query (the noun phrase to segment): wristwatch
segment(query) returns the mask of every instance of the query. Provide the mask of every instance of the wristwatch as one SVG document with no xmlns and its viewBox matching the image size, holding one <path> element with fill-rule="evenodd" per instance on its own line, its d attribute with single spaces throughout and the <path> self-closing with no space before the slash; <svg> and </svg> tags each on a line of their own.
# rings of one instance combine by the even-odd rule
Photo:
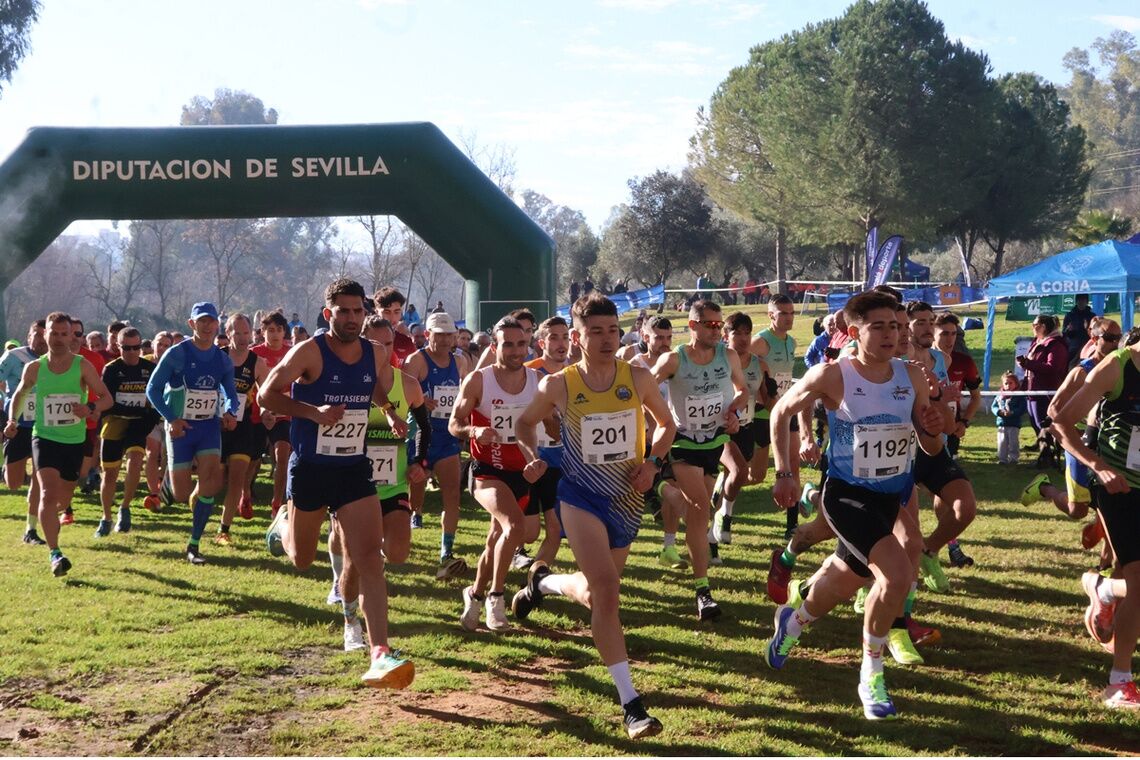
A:
<svg viewBox="0 0 1140 760">
<path fill-rule="evenodd" d="M 646 461 L 652 464 L 659 470 L 662 468 L 663 464 L 662 458 L 652 455 L 647 457 L 645 461 Z"/>
</svg>

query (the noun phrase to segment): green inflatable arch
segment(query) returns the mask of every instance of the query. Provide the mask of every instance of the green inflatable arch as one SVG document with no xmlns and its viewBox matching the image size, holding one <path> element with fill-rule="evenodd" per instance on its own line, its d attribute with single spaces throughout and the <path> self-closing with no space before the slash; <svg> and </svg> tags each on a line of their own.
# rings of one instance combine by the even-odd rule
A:
<svg viewBox="0 0 1140 760">
<path fill-rule="evenodd" d="M 430 122 L 373 125 L 299 126 L 233 126 L 101 129 L 35 127 L 0 168 L 0 289 L 7 287 L 72 221 L 82 219 L 148 219 L 395 215 L 419 235 L 466 279 L 466 320 L 473 329 L 489 327 L 503 312 L 518 306 L 529 306 L 541 320 L 554 313 L 554 242 Z M 5 334 L 0 308 L 0 335 Z"/>
</svg>

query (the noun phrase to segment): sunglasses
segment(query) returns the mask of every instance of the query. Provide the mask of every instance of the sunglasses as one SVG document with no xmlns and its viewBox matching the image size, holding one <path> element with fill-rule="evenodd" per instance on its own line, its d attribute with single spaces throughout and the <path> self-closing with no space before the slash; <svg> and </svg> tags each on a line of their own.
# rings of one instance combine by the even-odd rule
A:
<svg viewBox="0 0 1140 760">
<path fill-rule="evenodd" d="M 709 329 L 721 329 L 725 325 L 724 321 L 712 320 L 706 320 L 702 321 L 696 321 L 693 323 Z"/>
<path fill-rule="evenodd" d="M 137 351 L 142 349 L 141 344 L 129 345 L 124 344 L 120 344 L 120 351 Z"/>
<path fill-rule="evenodd" d="M 1122 333 L 1112 334 L 1101 334 L 1100 338 L 1108 342 L 1119 342 L 1123 337 Z"/>
</svg>

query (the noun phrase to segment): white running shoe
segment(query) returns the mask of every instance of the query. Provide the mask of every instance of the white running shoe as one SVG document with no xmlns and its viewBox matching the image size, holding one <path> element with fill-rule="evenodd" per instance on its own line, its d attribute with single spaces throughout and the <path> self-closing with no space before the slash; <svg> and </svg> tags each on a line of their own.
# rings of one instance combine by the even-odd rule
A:
<svg viewBox="0 0 1140 760">
<path fill-rule="evenodd" d="M 367 650 L 368 646 L 364 639 L 362 623 L 358 617 L 351 622 L 345 622 L 344 627 L 344 651 L 349 652 L 363 650 Z"/>
<path fill-rule="evenodd" d="M 511 627 L 505 612 L 505 599 L 502 594 L 494 595 L 488 594 L 485 602 L 486 614 L 486 623 L 488 628 L 495 631 L 507 630 Z"/>
<path fill-rule="evenodd" d="M 464 609 L 460 619 L 460 624 L 462 628 L 468 631 L 475 631 L 479 624 L 481 600 L 477 599 L 474 595 L 471 586 L 465 586 L 462 591 L 462 596 L 464 604 Z"/>
</svg>

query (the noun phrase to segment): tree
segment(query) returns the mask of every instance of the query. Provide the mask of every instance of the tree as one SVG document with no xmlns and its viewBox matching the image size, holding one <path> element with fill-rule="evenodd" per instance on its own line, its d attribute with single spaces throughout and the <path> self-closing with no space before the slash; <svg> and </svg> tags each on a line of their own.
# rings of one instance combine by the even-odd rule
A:
<svg viewBox="0 0 1140 760">
<path fill-rule="evenodd" d="M 557 204 L 543 194 L 525 189 L 522 193 L 523 211 L 555 241 L 558 292 L 566 292 L 571 280 L 582 280 L 588 276 L 589 270 L 597 261 L 601 241 L 589 226 L 584 215 L 581 211 Z"/>
<path fill-rule="evenodd" d="M 132 318 L 131 308 L 137 293 L 141 289 L 146 272 L 141 263 L 139 254 L 143 243 L 136 239 L 105 236 L 95 245 L 91 246 L 90 254 L 85 261 L 90 275 L 87 281 L 89 297 L 102 306 L 115 320 Z"/>
<path fill-rule="evenodd" d="M 224 220 L 197 220 L 188 223 L 184 236 L 185 240 L 201 249 L 206 254 L 214 279 L 214 303 L 220 313 L 226 311 L 234 295 L 253 279 L 249 271 L 250 260 L 260 253 L 259 232 L 263 225 L 262 220 L 228 219 Z"/>
<path fill-rule="evenodd" d="M 164 323 L 173 316 L 170 311 L 171 287 L 176 278 L 179 268 L 178 247 L 183 233 L 183 223 L 169 220 L 139 220 L 130 223 L 129 233 L 138 263 L 147 276 L 153 287 L 152 292 L 158 300 L 157 322 Z"/>
<path fill-rule="evenodd" d="M 180 123 L 184 126 L 277 124 L 278 116 L 277 111 L 272 108 L 266 109 L 262 100 L 245 91 L 220 88 L 215 91 L 213 100 L 200 96 L 193 97 L 189 103 L 183 107 Z"/>
<path fill-rule="evenodd" d="M 393 236 L 393 225 L 391 216 L 378 217 L 374 215 L 354 217 L 353 221 L 362 227 L 369 239 L 371 250 L 367 253 L 363 268 L 364 278 L 371 286 L 369 292 L 374 293 L 387 284 L 393 282 L 400 271 L 400 261 L 394 257 L 398 235 Z"/>
<path fill-rule="evenodd" d="M 1080 246 L 1092 245 L 1111 239 L 1119 240 L 1127 238 L 1133 230 L 1133 220 L 1122 216 L 1115 210 L 1108 212 L 1094 209 L 1082 214 L 1075 224 L 1069 229 L 1066 235 L 1066 241 Z"/>
<path fill-rule="evenodd" d="M 502 144 L 484 145 L 479 142 L 478 133 L 473 130 L 460 130 L 458 137 L 459 146 L 473 163 L 477 165 L 507 196 L 514 197 L 514 181 L 517 173 L 516 148 Z"/>
<path fill-rule="evenodd" d="M 41 6 L 39 0 L 4 0 L 0 5 L 0 84 L 9 83 L 17 67 L 27 53 L 30 47 L 29 35 L 31 27 L 37 20 Z"/>
</svg>

